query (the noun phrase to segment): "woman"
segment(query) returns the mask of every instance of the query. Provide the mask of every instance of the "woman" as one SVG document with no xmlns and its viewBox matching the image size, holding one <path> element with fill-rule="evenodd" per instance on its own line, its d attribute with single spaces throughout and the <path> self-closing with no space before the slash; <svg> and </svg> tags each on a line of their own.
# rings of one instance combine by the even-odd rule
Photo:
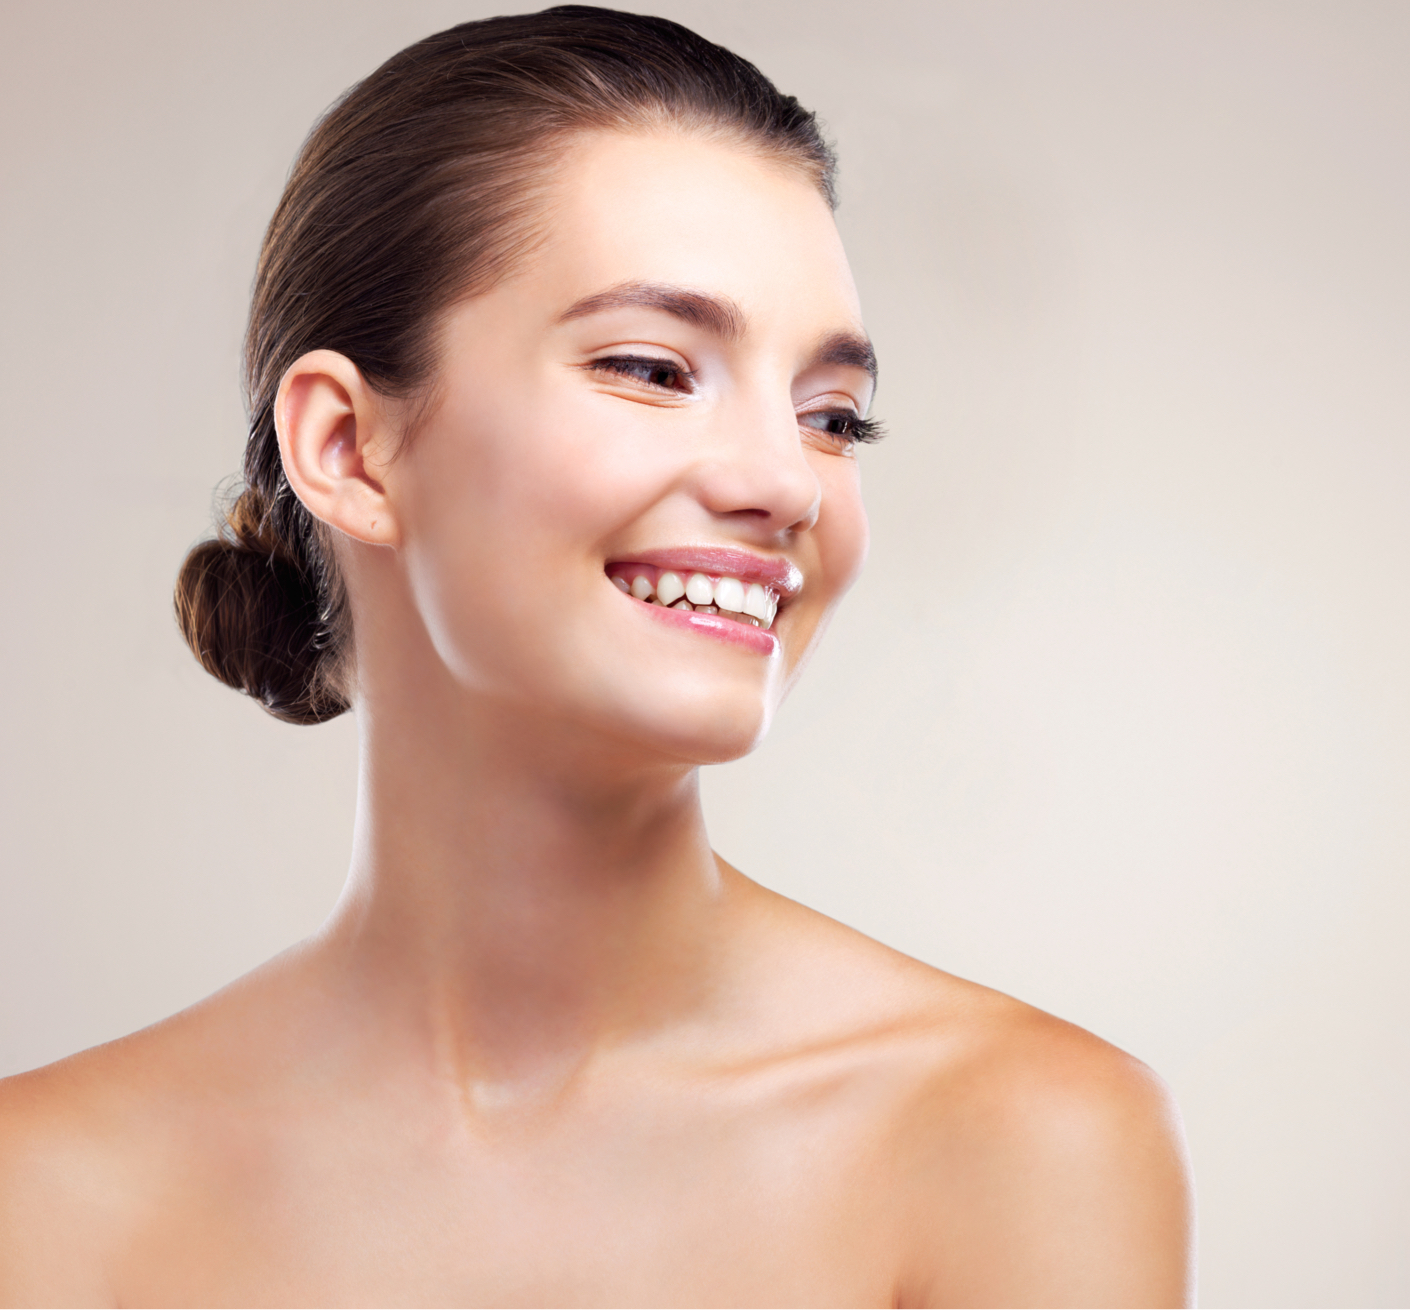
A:
<svg viewBox="0 0 1410 1310">
<path fill-rule="evenodd" d="M 878 432 L 867 417 L 876 368 L 831 214 L 832 159 L 812 117 L 740 59 L 660 19 L 573 7 L 465 25 L 413 45 L 348 93 L 307 142 L 265 239 L 247 342 L 251 426 L 243 490 L 220 537 L 191 553 L 177 587 L 182 628 L 207 669 L 296 723 L 356 710 L 363 745 L 355 849 L 346 892 L 320 934 L 158 1027 L 6 1083 L 0 1101 L 0 1298 L 34 1304 L 1180 1304 L 1188 1299 L 1188 1192 L 1174 1108 L 1149 1071 L 1093 1037 L 1017 1002 L 914 962 L 758 886 L 711 854 L 699 811 L 696 768 L 750 751 L 862 563 L 867 537 L 854 451 Z"/>
</svg>

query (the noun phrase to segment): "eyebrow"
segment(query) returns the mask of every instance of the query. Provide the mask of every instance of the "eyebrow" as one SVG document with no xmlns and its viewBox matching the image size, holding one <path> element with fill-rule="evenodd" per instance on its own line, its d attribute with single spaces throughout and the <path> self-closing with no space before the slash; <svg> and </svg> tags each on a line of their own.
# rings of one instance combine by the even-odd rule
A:
<svg viewBox="0 0 1410 1310">
<path fill-rule="evenodd" d="M 843 331 L 834 334 L 825 339 L 814 358 L 816 364 L 832 364 L 856 367 L 866 371 L 874 383 L 877 379 L 878 367 L 875 351 L 869 339 L 861 334 Z"/>
<path fill-rule="evenodd" d="M 732 299 L 669 285 L 632 281 L 585 297 L 577 301 L 559 316 L 560 323 L 619 308 L 643 308 L 666 313 L 729 342 L 738 341 L 744 334 L 748 318 Z M 871 342 L 861 333 L 840 331 L 826 337 L 811 360 L 811 365 L 841 365 L 861 368 L 875 382 L 877 375 L 877 360 Z"/>
<path fill-rule="evenodd" d="M 560 316 L 559 323 L 616 308 L 642 308 L 664 312 L 728 341 L 738 340 L 744 333 L 746 322 L 744 313 L 732 300 L 669 285 L 646 283 L 627 283 L 580 299 Z"/>
</svg>

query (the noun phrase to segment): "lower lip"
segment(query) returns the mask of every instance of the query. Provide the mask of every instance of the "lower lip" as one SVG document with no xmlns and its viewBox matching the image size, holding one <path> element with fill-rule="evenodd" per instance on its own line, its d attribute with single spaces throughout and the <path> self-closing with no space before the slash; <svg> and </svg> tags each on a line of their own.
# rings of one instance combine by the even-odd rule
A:
<svg viewBox="0 0 1410 1310">
<path fill-rule="evenodd" d="M 679 630 L 689 630 L 766 657 L 775 655 L 781 647 L 773 632 L 714 615 L 671 608 L 656 604 L 650 604 L 632 599 L 630 603 L 651 616 L 656 620 Z"/>
</svg>

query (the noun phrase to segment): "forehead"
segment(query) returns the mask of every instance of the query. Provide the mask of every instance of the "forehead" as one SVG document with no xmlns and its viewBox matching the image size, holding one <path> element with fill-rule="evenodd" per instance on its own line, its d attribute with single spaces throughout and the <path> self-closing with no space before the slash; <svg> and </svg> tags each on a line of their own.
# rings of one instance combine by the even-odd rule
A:
<svg viewBox="0 0 1410 1310">
<path fill-rule="evenodd" d="M 571 143 L 555 175 L 546 207 L 543 240 L 524 272 L 564 307 L 607 287 L 632 282 L 695 286 L 735 301 L 758 326 L 794 321 L 807 332 L 861 327 L 855 287 L 830 209 L 811 179 L 795 166 L 765 157 L 735 143 L 672 131 L 636 133 L 606 132 L 585 135 Z"/>
</svg>

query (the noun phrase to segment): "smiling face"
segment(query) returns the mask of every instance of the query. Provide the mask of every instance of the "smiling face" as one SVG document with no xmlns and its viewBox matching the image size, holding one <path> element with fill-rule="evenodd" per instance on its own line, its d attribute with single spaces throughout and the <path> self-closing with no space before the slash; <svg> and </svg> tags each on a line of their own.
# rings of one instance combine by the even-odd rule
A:
<svg viewBox="0 0 1410 1310">
<path fill-rule="evenodd" d="M 398 566 L 437 658 L 459 689 L 513 703 L 534 718 L 565 718 L 662 756 L 695 763 L 734 758 L 753 747 L 865 555 L 867 532 L 854 455 L 874 382 L 855 292 L 831 213 L 809 179 L 733 144 L 673 133 L 580 137 L 570 148 L 553 187 L 545 242 L 503 283 L 452 308 L 443 324 L 436 407 L 381 476 L 400 529 Z"/>
</svg>

